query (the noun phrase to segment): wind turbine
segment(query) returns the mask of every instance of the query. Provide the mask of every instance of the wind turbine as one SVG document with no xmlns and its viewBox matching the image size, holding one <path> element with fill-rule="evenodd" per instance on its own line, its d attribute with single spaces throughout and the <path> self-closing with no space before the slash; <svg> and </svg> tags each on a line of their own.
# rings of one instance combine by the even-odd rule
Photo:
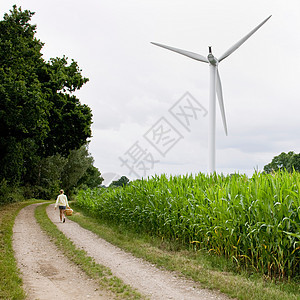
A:
<svg viewBox="0 0 300 300">
<path fill-rule="evenodd" d="M 271 15 L 262 22 L 245 36 L 231 47 L 222 55 L 217 59 L 212 53 L 211 46 L 209 46 L 209 53 L 207 57 L 203 56 L 199 54 L 184 50 L 172 47 L 157 43 L 150 42 L 155 45 L 175 52 L 181 54 L 198 61 L 204 62 L 209 64 L 210 72 L 210 78 L 209 101 L 209 137 L 208 144 L 209 158 L 208 169 L 209 173 L 215 173 L 215 135 L 216 113 L 216 94 L 218 98 L 225 133 L 227 136 L 227 128 L 224 105 L 223 99 L 222 88 L 220 77 L 218 69 L 218 64 L 226 58 L 236 50 L 251 36 L 265 23 L 266 23 L 271 16 Z"/>
</svg>

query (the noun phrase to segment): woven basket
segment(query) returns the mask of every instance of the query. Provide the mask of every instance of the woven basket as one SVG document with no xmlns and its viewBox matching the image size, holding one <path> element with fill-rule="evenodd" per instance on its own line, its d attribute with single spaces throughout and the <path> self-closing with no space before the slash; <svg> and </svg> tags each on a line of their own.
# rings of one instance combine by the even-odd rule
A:
<svg viewBox="0 0 300 300">
<path fill-rule="evenodd" d="M 67 208 L 65 211 L 66 216 L 72 216 L 73 212 L 74 211 L 70 208 Z"/>
</svg>

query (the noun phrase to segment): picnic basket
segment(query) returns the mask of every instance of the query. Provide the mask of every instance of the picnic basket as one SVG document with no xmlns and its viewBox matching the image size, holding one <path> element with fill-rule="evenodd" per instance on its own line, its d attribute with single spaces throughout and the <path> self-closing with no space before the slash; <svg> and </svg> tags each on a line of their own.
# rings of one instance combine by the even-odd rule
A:
<svg viewBox="0 0 300 300">
<path fill-rule="evenodd" d="M 72 210 L 69 206 L 68 208 L 66 208 L 65 212 L 66 216 L 72 216 L 73 212 L 73 208 Z"/>
</svg>

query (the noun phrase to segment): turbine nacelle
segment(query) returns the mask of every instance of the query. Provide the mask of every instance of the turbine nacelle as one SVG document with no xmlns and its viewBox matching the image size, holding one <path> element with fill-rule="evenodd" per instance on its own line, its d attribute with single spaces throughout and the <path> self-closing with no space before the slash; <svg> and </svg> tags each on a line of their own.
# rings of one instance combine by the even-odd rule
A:
<svg viewBox="0 0 300 300">
<path fill-rule="evenodd" d="M 219 62 L 215 56 L 214 58 L 214 55 L 212 53 L 211 46 L 209 46 L 209 53 L 207 57 L 208 60 L 211 65 L 217 66 Z"/>
</svg>

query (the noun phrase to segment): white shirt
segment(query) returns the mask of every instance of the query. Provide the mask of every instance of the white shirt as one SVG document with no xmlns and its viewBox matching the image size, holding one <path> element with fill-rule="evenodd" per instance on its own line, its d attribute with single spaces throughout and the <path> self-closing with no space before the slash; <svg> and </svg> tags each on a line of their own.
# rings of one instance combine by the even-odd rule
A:
<svg viewBox="0 0 300 300">
<path fill-rule="evenodd" d="M 57 198 L 55 206 L 56 207 L 58 206 L 56 205 L 61 206 L 69 206 L 68 203 L 67 196 L 63 194 L 60 194 Z"/>
</svg>

